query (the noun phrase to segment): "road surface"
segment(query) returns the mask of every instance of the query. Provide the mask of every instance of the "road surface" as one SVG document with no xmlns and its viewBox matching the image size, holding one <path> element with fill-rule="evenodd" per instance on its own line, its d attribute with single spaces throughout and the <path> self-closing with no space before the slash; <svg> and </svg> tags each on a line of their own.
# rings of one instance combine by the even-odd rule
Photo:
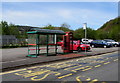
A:
<svg viewBox="0 0 120 83">
<path fill-rule="evenodd" d="M 69 60 L 67 60 L 63 62 L 50 63 L 45 65 L 39 65 L 16 70 L 5 72 L 0 73 L 0 74 L 2 77 L 3 83 L 16 83 L 16 81 L 21 81 L 21 83 L 23 83 L 29 81 L 28 83 L 31 83 L 33 81 L 37 81 L 38 83 L 42 83 L 46 82 L 51 83 L 69 83 L 67 82 L 76 83 L 97 83 L 119 83 L 117 82 L 118 80 L 118 52 L 113 52 L 115 53 L 109 53 L 101 55 L 88 57 L 80 58 Z M 7 82 L 8 81 L 10 82 Z"/>
</svg>

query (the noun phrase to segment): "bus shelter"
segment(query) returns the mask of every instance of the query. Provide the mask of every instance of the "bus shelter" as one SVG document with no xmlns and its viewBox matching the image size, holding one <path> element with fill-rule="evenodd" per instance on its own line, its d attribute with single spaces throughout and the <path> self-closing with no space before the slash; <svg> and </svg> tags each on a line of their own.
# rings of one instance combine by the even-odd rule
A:
<svg viewBox="0 0 120 83">
<path fill-rule="evenodd" d="M 57 35 L 65 35 L 65 32 L 61 30 L 55 30 L 43 29 L 33 28 L 32 31 L 27 32 L 28 34 L 28 53 L 27 57 L 36 57 L 40 55 L 47 55 L 45 56 L 56 55 L 57 53 L 57 48 L 58 50 L 57 45 L 58 47 L 57 42 Z"/>
</svg>

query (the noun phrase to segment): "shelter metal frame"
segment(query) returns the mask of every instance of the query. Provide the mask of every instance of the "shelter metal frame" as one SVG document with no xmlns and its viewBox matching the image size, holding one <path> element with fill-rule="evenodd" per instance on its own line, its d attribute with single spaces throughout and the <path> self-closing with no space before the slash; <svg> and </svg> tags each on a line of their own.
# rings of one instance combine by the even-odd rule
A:
<svg viewBox="0 0 120 83">
<path fill-rule="evenodd" d="M 57 35 L 65 35 L 65 32 L 61 30 L 56 30 L 42 29 L 35 28 L 31 29 L 33 31 L 27 32 L 29 36 L 29 34 L 33 35 L 31 34 L 36 34 L 36 44 L 28 44 L 28 55 L 26 56 L 31 57 L 35 57 L 39 56 L 40 52 L 40 50 L 43 50 L 41 49 L 40 48 L 40 44 L 39 43 L 40 39 L 40 35 L 45 35 L 46 37 L 46 49 L 43 49 L 47 51 L 46 56 L 49 56 L 49 45 L 54 45 L 55 47 L 55 55 L 57 55 Z M 32 53 L 32 55 L 29 53 L 31 49 L 29 49 L 29 45 L 30 47 L 31 45 L 36 47 L 37 48 L 32 50 L 36 50 L 36 54 L 33 55 Z M 53 38 L 53 42 L 55 43 L 49 44 L 49 35 L 53 35 L 54 37 Z"/>
</svg>

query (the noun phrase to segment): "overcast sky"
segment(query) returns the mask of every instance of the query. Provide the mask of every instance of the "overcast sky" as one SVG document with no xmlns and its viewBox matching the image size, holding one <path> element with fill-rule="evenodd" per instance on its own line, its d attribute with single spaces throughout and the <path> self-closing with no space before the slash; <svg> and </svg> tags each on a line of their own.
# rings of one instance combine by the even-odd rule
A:
<svg viewBox="0 0 120 83">
<path fill-rule="evenodd" d="M 66 23 L 70 25 L 71 27 L 69 28 L 74 30 L 83 26 L 83 23 L 87 23 L 87 26 L 93 28 L 93 29 L 97 29 L 101 27 L 103 24 L 111 19 L 113 19 L 117 17 L 118 15 L 118 2 L 3 2 L 2 5 L 2 20 L 4 20 L 10 23 L 21 25 L 25 25 L 39 27 L 43 27 L 47 25 L 48 24 L 50 24 L 54 26 L 59 26 L 63 23 Z"/>
</svg>

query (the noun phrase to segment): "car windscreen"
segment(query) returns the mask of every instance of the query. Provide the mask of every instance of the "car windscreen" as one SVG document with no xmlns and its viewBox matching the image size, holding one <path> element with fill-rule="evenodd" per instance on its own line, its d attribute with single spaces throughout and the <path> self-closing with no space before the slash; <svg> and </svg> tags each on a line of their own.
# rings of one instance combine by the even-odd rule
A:
<svg viewBox="0 0 120 83">
<path fill-rule="evenodd" d="M 110 42 L 110 40 L 109 40 L 105 40 L 103 41 Z"/>
<path fill-rule="evenodd" d="M 116 42 L 113 40 L 105 40 L 103 41 L 110 42 Z"/>
<path fill-rule="evenodd" d="M 85 41 L 89 41 L 87 40 L 82 40 Z"/>
<path fill-rule="evenodd" d="M 90 43 L 97 43 L 97 41 L 95 40 Z"/>
<path fill-rule="evenodd" d="M 106 41 L 101 41 L 104 43 L 106 43 Z"/>
<path fill-rule="evenodd" d="M 110 40 L 112 42 L 116 42 L 114 40 Z"/>
<path fill-rule="evenodd" d="M 81 41 L 80 44 L 83 44 Z"/>
</svg>

